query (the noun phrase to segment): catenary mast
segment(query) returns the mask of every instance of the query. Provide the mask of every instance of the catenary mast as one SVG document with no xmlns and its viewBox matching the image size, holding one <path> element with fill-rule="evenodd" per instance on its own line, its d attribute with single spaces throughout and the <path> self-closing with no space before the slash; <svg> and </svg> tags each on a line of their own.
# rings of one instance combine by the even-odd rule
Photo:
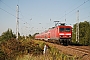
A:
<svg viewBox="0 0 90 60">
<path fill-rule="evenodd" d="M 19 6 L 17 4 L 17 9 L 16 20 L 16 40 L 18 40 L 18 36 L 19 30 Z"/>
<path fill-rule="evenodd" d="M 77 12 L 77 18 L 76 29 L 76 42 L 80 43 L 79 42 L 79 9 Z"/>
</svg>

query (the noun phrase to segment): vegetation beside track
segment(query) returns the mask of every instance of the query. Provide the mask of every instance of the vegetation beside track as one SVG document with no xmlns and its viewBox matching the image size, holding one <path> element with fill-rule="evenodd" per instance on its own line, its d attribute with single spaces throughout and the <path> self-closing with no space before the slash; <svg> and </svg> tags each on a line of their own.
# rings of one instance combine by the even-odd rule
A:
<svg viewBox="0 0 90 60">
<path fill-rule="evenodd" d="M 43 50 L 44 46 L 46 43 L 44 41 L 30 40 L 31 39 L 24 40 L 20 40 L 18 41 L 14 39 L 10 39 L 10 40 L 5 41 L 0 44 L 0 60 L 29 60 L 27 59 L 34 60 L 44 60 L 45 59 L 50 60 L 54 60 L 52 59 L 57 60 L 67 60 L 67 59 L 71 60 L 76 58 L 73 56 L 66 55 L 62 53 L 62 52 L 55 48 L 56 47 L 50 46 L 48 45 L 49 48 L 48 49 L 46 53 L 47 54 L 43 54 Z"/>
<path fill-rule="evenodd" d="M 0 53 L 1 53 L 0 58 L 0 60 L 4 59 L 5 60 L 16 60 L 16 57 L 19 55 L 23 55 L 32 54 L 36 56 L 42 54 L 43 50 L 37 45 L 39 44 L 36 44 L 32 41 L 25 42 L 25 40 L 21 42 L 22 41 L 18 41 L 14 39 L 9 39 L 11 40 L 8 40 L 4 42 L 3 41 L 0 45 L 1 50 L 0 48 L 1 52 Z M 2 57 L 3 55 L 3 59 Z"/>
</svg>

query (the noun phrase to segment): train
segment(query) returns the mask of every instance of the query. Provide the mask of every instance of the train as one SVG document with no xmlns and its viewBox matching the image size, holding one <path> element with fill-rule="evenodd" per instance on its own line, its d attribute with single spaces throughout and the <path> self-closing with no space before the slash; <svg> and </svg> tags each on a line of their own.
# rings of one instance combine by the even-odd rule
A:
<svg viewBox="0 0 90 60">
<path fill-rule="evenodd" d="M 59 25 L 48 29 L 48 30 L 45 31 L 36 35 L 35 34 L 35 39 L 43 40 L 47 41 L 51 42 L 49 41 L 53 42 L 57 42 L 61 44 L 66 45 L 70 44 L 72 39 L 72 27 L 70 26 L 68 26 L 64 23 L 60 23 Z"/>
</svg>

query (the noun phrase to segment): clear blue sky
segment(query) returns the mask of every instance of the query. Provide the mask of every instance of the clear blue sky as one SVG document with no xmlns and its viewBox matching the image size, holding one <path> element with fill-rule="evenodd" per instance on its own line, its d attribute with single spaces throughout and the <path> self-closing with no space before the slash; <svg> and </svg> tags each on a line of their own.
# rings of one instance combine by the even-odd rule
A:
<svg viewBox="0 0 90 60">
<path fill-rule="evenodd" d="M 54 25 L 54 21 L 57 20 L 61 21 L 62 22 L 66 22 L 67 25 L 68 25 L 72 24 L 70 25 L 74 26 L 72 25 L 76 23 L 77 15 L 77 10 L 79 10 L 79 20 L 80 22 L 85 21 L 90 21 L 90 0 L 0 0 L 0 35 L 9 28 L 11 28 L 15 34 L 16 32 L 16 7 L 18 3 L 19 7 L 19 31 L 21 35 L 32 34 L 36 33 L 37 32 L 41 32 L 47 30 L 49 28 L 53 27 Z M 65 20 L 66 17 L 66 21 Z"/>
</svg>

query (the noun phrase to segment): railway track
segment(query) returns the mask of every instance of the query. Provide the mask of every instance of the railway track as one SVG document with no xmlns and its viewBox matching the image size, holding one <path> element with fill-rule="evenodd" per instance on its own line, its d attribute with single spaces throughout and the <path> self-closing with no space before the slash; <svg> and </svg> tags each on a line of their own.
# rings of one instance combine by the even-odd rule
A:
<svg viewBox="0 0 90 60">
<path fill-rule="evenodd" d="M 82 60 L 90 60 L 90 46 L 71 46 L 73 45 L 66 46 L 58 44 L 47 42 L 46 43 L 53 46 L 62 52 L 66 54 L 76 56 L 82 58 Z"/>
<path fill-rule="evenodd" d="M 90 50 L 88 46 L 88 48 L 82 48 L 82 46 L 67 46 L 67 48 L 70 48 L 78 51 L 84 54 L 90 55 L 88 54 L 90 54 Z"/>
<path fill-rule="evenodd" d="M 63 47 L 63 48 L 66 47 L 67 49 L 71 49 L 75 50 L 84 54 L 88 54 L 86 55 L 90 54 L 90 46 L 77 46 L 73 45 L 65 46 L 61 45 L 58 43 L 59 44 L 55 43 L 52 42 L 52 43 Z"/>
<path fill-rule="evenodd" d="M 61 52 L 71 56 L 76 56 L 76 58 L 81 58 L 81 60 L 90 60 L 90 46 L 80 46 L 70 45 L 66 46 L 55 43 L 51 42 L 53 43 L 49 42 L 45 42 L 44 40 L 45 44 L 46 44 L 50 46 L 52 46 L 56 48 Z M 39 41 L 40 41 L 40 40 L 39 39 Z M 41 39 L 41 41 L 42 41 L 42 40 Z"/>
</svg>

